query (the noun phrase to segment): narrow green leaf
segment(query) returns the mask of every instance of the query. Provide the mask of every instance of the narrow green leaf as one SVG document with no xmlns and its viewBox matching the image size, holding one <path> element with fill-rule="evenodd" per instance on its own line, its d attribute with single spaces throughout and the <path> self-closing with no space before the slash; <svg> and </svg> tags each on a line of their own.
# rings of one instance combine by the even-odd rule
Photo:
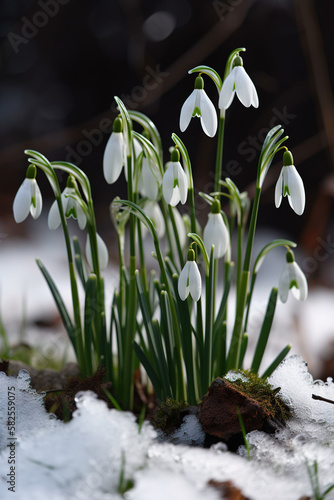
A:
<svg viewBox="0 0 334 500">
<path fill-rule="evenodd" d="M 277 300 L 278 291 L 277 288 L 273 288 L 270 295 L 264 319 L 256 347 L 251 367 L 251 372 L 258 373 L 260 366 L 269 337 L 274 316 Z"/>
<path fill-rule="evenodd" d="M 96 294 L 97 282 L 96 275 L 91 274 L 87 280 L 85 290 L 84 322 L 84 352 L 86 360 L 86 366 L 89 375 L 93 375 L 92 352 L 93 323 L 96 307 Z"/>
<path fill-rule="evenodd" d="M 281 362 L 286 356 L 290 350 L 291 349 L 291 345 L 287 345 L 279 354 L 267 369 L 261 376 L 261 378 L 265 378 L 269 377 Z"/>
<path fill-rule="evenodd" d="M 155 371 L 153 367 L 144 353 L 142 349 L 136 341 L 133 342 L 135 352 L 139 360 L 143 366 L 151 382 L 155 392 L 157 398 L 163 401 L 164 392 L 158 376 Z"/>
<path fill-rule="evenodd" d="M 75 260 L 76 268 L 78 272 L 81 282 L 85 289 L 87 277 L 87 271 L 81 248 L 79 242 L 78 238 L 75 236 L 73 238 L 73 243 L 75 256 Z"/>
<path fill-rule="evenodd" d="M 243 369 L 243 363 L 245 355 L 247 350 L 248 342 L 248 336 L 247 334 L 243 334 L 241 342 L 240 353 L 238 368 L 241 369 Z"/>
<path fill-rule="evenodd" d="M 36 262 L 48 284 L 50 290 L 56 303 L 58 310 L 63 322 L 65 328 L 69 336 L 75 350 L 76 350 L 75 339 L 75 330 L 65 305 L 59 292 L 57 287 L 54 282 L 49 273 L 41 261 L 37 258 Z"/>
</svg>

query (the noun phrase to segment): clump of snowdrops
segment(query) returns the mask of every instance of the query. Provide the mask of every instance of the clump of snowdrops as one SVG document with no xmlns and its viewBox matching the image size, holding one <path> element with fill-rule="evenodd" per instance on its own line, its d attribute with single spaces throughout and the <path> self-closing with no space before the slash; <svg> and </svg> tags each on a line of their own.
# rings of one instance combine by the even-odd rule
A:
<svg viewBox="0 0 334 500">
<path fill-rule="evenodd" d="M 221 178 L 222 171 L 225 115 L 236 95 L 245 107 L 259 105 L 257 90 L 245 70 L 240 53 L 246 49 L 240 48 L 230 53 L 223 77 L 207 66 L 199 66 L 188 72 L 197 74 L 194 89 L 183 105 L 180 115 L 180 132 L 188 127 L 193 117 L 199 117 L 204 133 L 217 139 L 214 192 L 199 194 L 208 203 L 209 215 L 204 229 L 197 222 L 191 161 L 186 146 L 178 135 L 172 134 L 170 161 L 165 165 L 161 139 L 155 124 L 144 114 L 126 109 L 122 101 L 115 96 L 119 111 L 104 153 L 103 170 L 106 181 L 110 184 L 117 181 L 123 169 L 127 184 L 127 199 L 114 198 L 110 206 L 110 216 L 117 234 L 119 262 L 119 284 L 114 293 L 110 311 L 105 308 L 105 287 L 102 273 L 108 262 L 108 249 L 97 231 L 91 186 L 87 175 L 73 164 L 61 161 L 50 161 L 37 151 L 27 150 L 29 165 L 25 179 L 17 193 L 13 206 L 15 220 L 20 223 L 30 214 L 36 219 L 42 211 L 42 196 L 36 180 L 36 170 L 41 169 L 49 181 L 55 197 L 48 216 L 49 229 L 56 230 L 60 225 L 64 233 L 72 295 L 72 313 L 64 302 L 53 279 L 42 262 L 36 260 L 52 293 L 74 349 L 83 376 L 91 375 L 99 365 L 103 364 L 112 383 L 115 398 L 124 409 L 131 409 L 133 404 L 134 373 L 140 366 L 144 369 L 158 399 L 163 402 L 169 398 L 194 404 L 199 401 L 215 377 L 224 375 L 228 370 L 242 368 L 247 345 L 247 323 L 256 278 L 266 253 L 279 246 L 286 246 L 286 261 L 278 286 L 272 289 L 250 368 L 251 372 L 258 373 L 270 332 L 278 294 L 284 303 L 291 288 L 301 301 L 307 297 L 307 282 L 294 257 L 292 240 L 279 239 L 269 242 L 254 259 L 252 253 L 262 186 L 274 157 L 282 155 L 283 166 L 275 188 L 275 203 L 278 208 L 285 195 L 295 213 L 301 216 L 305 205 L 305 194 L 302 180 L 294 165 L 292 154 L 284 144 L 288 139 L 280 125 L 271 129 L 265 138 L 258 160 L 255 197 L 251 205 L 247 192 L 241 192 L 230 178 Z M 76 237 L 70 238 L 67 221 L 70 216 L 76 219 L 80 229 L 87 231 L 87 242 L 83 251 Z M 149 232 L 155 246 L 153 254 L 158 263 L 159 273 L 148 268 L 143 242 Z M 218 91 L 219 119 L 215 107 L 204 90 L 204 75 L 212 79 Z M 291 346 L 286 346 L 260 376 L 267 377 L 286 355 Z M 59 171 L 68 174 L 66 186 L 62 192 L 57 175 Z M 221 198 L 228 198 L 230 207 L 228 217 L 221 208 Z M 234 229 L 237 237 L 237 253 L 232 255 L 231 242 Z M 177 207 L 180 203 L 188 205 L 188 215 L 182 217 Z M 234 308 L 229 295 L 232 285 L 236 291 Z M 227 319 L 234 314 L 232 331 L 228 332 Z M 84 288 L 84 304 L 80 303 L 78 288 Z M 129 258 L 125 258 L 125 244 L 129 246 Z"/>
</svg>

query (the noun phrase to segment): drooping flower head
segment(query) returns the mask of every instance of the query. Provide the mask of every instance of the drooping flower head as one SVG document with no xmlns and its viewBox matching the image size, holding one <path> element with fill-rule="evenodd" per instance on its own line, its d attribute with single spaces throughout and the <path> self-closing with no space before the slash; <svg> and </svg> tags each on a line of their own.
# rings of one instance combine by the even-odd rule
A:
<svg viewBox="0 0 334 500">
<path fill-rule="evenodd" d="M 157 200 L 159 193 L 159 183 L 156 177 L 153 172 L 150 164 L 151 160 L 143 156 L 141 169 L 140 174 L 138 180 L 138 190 L 143 197 L 147 197 L 151 200 Z"/>
<path fill-rule="evenodd" d="M 174 148 L 171 154 L 171 160 L 165 173 L 163 179 L 163 195 L 166 202 L 172 206 L 176 206 L 181 200 L 182 205 L 186 202 L 188 190 L 188 180 L 186 174 L 183 169 L 180 162 L 180 155 L 178 150 Z"/>
<path fill-rule="evenodd" d="M 203 238 L 205 247 L 209 256 L 210 256 L 212 244 L 214 247 L 213 257 L 218 259 L 224 256 L 227 250 L 229 243 L 229 233 L 222 216 L 220 210 L 221 208 L 219 199 L 215 199 L 211 206 L 211 211 L 208 217 L 208 221 L 204 229 Z"/>
<path fill-rule="evenodd" d="M 308 287 L 306 278 L 304 274 L 298 265 L 295 261 L 294 253 L 290 249 L 286 255 L 286 263 L 283 269 L 279 279 L 279 283 L 278 287 L 279 297 L 284 304 L 287 300 L 290 289 L 297 300 L 303 301 L 306 300 L 308 293 Z"/>
<path fill-rule="evenodd" d="M 113 131 L 108 141 L 104 152 L 103 163 L 103 171 L 106 182 L 110 184 L 116 182 L 120 175 L 124 164 L 124 146 L 123 127 L 121 118 L 117 117 L 114 121 L 113 126 Z"/>
<path fill-rule="evenodd" d="M 183 133 L 187 128 L 192 118 L 196 116 L 200 118 L 201 125 L 206 135 L 212 137 L 216 134 L 217 126 L 217 114 L 214 106 L 204 90 L 204 82 L 202 76 L 197 76 L 195 82 L 195 86 L 193 91 L 183 104 L 180 115 L 180 129 Z"/>
<path fill-rule="evenodd" d="M 220 109 L 224 108 L 225 109 L 229 108 L 236 94 L 241 103 L 246 107 L 254 106 L 256 109 L 259 105 L 259 101 L 256 89 L 252 81 L 243 66 L 243 61 L 240 56 L 236 56 L 233 61 L 233 67 L 231 71 L 224 81 L 220 93 L 218 105 Z"/>
<path fill-rule="evenodd" d="M 76 193 L 76 185 L 75 180 L 71 175 L 68 176 L 66 188 L 64 190 L 61 195 L 61 201 L 65 217 L 68 218 L 73 217 L 76 221 L 77 219 L 80 229 L 84 229 L 86 225 L 87 220 L 83 210 L 79 204 L 71 195 Z M 57 201 L 55 200 L 50 209 L 48 217 L 48 225 L 51 230 L 57 229 L 61 223 L 61 220 L 59 211 Z"/>
<path fill-rule="evenodd" d="M 201 276 L 197 264 L 195 260 L 195 253 L 193 249 L 189 248 L 187 256 L 187 261 L 180 274 L 178 282 L 178 291 L 180 298 L 184 301 L 188 297 L 189 293 L 194 301 L 198 301 L 201 295 Z"/>
<path fill-rule="evenodd" d="M 302 179 L 294 166 L 293 157 L 290 151 L 288 150 L 283 153 L 283 167 L 275 188 L 275 204 L 277 208 L 281 205 L 282 197 L 287 196 L 290 205 L 296 214 L 300 215 L 304 212 L 305 204 L 305 191 Z"/>
<path fill-rule="evenodd" d="M 30 165 L 27 170 L 25 179 L 18 190 L 13 203 L 13 213 L 15 221 L 19 223 L 25 220 L 30 213 L 35 220 L 40 216 L 42 209 L 42 199 L 41 192 L 36 180 L 36 176 L 37 170 L 35 165 Z"/>
<path fill-rule="evenodd" d="M 108 266 L 109 256 L 107 247 L 101 236 L 96 232 L 97 247 L 98 257 L 99 258 L 100 270 L 103 270 Z M 85 249 L 86 258 L 89 265 L 91 269 L 94 269 L 92 252 L 91 247 L 89 235 L 87 234 Z"/>
</svg>

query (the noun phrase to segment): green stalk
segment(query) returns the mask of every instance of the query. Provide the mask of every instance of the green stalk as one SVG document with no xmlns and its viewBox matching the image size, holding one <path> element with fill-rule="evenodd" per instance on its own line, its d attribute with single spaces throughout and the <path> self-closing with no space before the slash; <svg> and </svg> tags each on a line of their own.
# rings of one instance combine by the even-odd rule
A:
<svg viewBox="0 0 334 500">
<path fill-rule="evenodd" d="M 184 262 L 182 250 L 180 242 L 179 234 L 177 229 L 174 215 L 172 207 L 169 204 L 168 209 L 169 217 L 171 221 L 173 229 L 176 247 L 177 249 L 181 270 L 184 266 Z M 175 266 L 175 262 L 174 260 L 174 264 Z"/>
<path fill-rule="evenodd" d="M 209 273 L 206 277 L 206 300 L 205 323 L 204 353 L 203 360 L 203 366 L 201 367 L 202 377 L 202 393 L 203 395 L 211 383 L 212 373 L 212 360 L 213 356 L 212 349 L 213 325 L 213 317 L 214 309 L 213 311 L 214 277 L 214 270 L 215 266 L 214 263 L 213 250 L 212 248 L 210 258 L 210 264 Z"/>
<path fill-rule="evenodd" d="M 86 374 L 86 363 L 83 342 L 79 298 L 76 277 L 75 272 L 75 268 L 67 224 L 61 201 L 60 189 L 57 176 L 53 168 L 49 167 L 51 172 L 59 193 L 56 197 L 57 204 L 59 211 L 65 242 L 67 254 L 69 269 L 71 288 L 71 292 L 75 327 L 76 333 L 75 337 L 76 353 L 81 372 L 84 377 Z"/>
<path fill-rule="evenodd" d="M 221 185 L 218 183 L 221 179 L 222 170 L 223 152 L 224 137 L 225 121 L 225 111 L 223 108 L 221 111 L 221 115 L 219 119 L 218 131 L 217 146 L 216 160 L 215 169 L 215 175 L 214 192 L 221 192 Z"/>
<path fill-rule="evenodd" d="M 129 277 L 129 295 L 127 303 L 127 325 L 125 335 L 126 336 L 124 344 L 124 360 L 122 389 L 123 405 L 123 409 L 131 410 L 133 405 L 133 392 L 134 388 L 133 371 L 133 346 L 136 330 L 136 316 L 137 308 L 136 285 L 135 273 L 136 269 L 135 240 L 135 219 L 133 214 L 130 214 L 129 220 L 130 228 L 130 254 Z M 127 156 L 127 161 L 128 183 L 127 181 L 128 191 L 128 199 L 133 202 L 132 171 L 132 161 L 131 156 Z"/>
</svg>

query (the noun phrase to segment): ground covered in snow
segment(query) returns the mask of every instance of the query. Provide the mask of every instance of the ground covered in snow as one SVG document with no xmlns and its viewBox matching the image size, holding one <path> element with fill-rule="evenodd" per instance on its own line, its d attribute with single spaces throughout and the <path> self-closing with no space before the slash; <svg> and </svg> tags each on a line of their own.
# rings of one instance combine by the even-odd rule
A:
<svg viewBox="0 0 334 500">
<path fill-rule="evenodd" d="M 183 444 L 196 440 L 199 445 L 204 439 L 199 424 L 189 417 L 175 436 L 174 443 L 160 441 L 148 421 L 139 429 L 134 416 L 130 413 L 111 410 L 91 392 L 79 393 L 76 399 L 78 409 L 69 423 L 60 422 L 45 412 L 41 395 L 30 389 L 28 373 L 23 370 L 16 379 L 0 372 L 0 500 L 46 500 L 117 500 L 123 498 L 130 500 L 200 499 L 217 500 L 223 497 L 207 483 L 213 479 L 217 481 L 231 481 L 251 500 L 296 500 L 313 493 L 308 469 L 317 462 L 320 491 L 325 491 L 334 481 L 334 406 L 328 403 L 312 399 L 312 394 L 334 400 L 334 382 L 330 379 L 325 383 L 314 382 L 300 356 L 291 356 L 282 363 L 269 380 L 273 387 L 281 387 L 280 395 L 291 407 L 294 416 L 272 436 L 256 430 L 247 435 L 251 453 L 250 461 L 244 446 L 239 447 L 237 454 L 227 451 L 223 443 L 215 444 L 209 449 Z M 334 499 L 334 489 L 326 498 Z"/>
</svg>

